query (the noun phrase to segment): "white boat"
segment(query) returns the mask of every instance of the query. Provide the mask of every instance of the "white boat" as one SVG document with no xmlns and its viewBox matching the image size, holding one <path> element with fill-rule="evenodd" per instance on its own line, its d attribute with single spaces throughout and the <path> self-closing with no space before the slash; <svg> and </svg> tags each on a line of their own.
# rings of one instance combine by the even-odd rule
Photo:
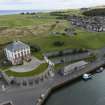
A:
<svg viewBox="0 0 105 105">
<path fill-rule="evenodd" d="M 104 68 L 102 67 L 101 67 L 95 71 L 97 72 L 95 73 L 98 73 L 103 72 Z"/>
<path fill-rule="evenodd" d="M 82 78 L 85 80 L 88 80 L 92 78 L 91 74 L 83 74 Z"/>
</svg>

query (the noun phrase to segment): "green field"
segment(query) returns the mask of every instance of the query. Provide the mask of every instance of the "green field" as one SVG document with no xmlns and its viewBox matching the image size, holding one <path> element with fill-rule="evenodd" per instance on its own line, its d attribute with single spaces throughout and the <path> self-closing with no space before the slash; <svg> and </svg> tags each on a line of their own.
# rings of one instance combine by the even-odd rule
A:
<svg viewBox="0 0 105 105">
<path fill-rule="evenodd" d="M 1 14 L 0 19 L 0 26 L 11 27 L 22 27 L 36 25 L 47 24 L 53 22 L 54 22 L 59 19 L 56 19 L 57 16 L 53 16 L 49 14 L 51 13 L 38 13 L 34 15 L 26 15 L 28 14 L 23 15 L 19 14 L 13 15 L 4 15 L 2 16 Z M 81 15 L 79 10 L 66 10 L 62 12 L 61 10 L 62 13 L 59 14 L 67 14 L 65 15 L 74 14 Z"/>
<path fill-rule="evenodd" d="M 10 41 L 17 40 L 21 40 L 27 43 L 28 42 L 32 43 L 34 46 L 34 44 L 39 46 L 41 49 L 42 50 L 38 53 L 33 54 L 39 58 L 42 58 L 41 55 L 43 53 L 52 51 L 61 50 L 69 48 L 88 48 L 95 49 L 100 48 L 105 46 L 105 33 L 103 32 L 86 32 L 85 30 L 81 29 L 80 28 L 76 29 L 77 35 L 71 37 L 67 35 L 51 35 L 51 32 L 64 32 L 64 29 L 67 28 L 71 27 L 71 25 L 69 21 L 62 19 L 56 19 L 57 16 L 51 16 L 50 13 L 39 13 L 35 15 L 12 15 L 0 16 L 0 37 L 0 44 L 3 44 Z M 61 14 L 65 14 L 69 15 L 72 14 L 81 15 L 80 11 L 78 10 L 66 10 L 61 13 Z M 53 45 L 54 41 L 63 41 L 64 43 L 64 45 L 60 47 L 57 47 Z M 24 31 L 26 32 L 15 33 L 17 32 L 16 29 L 26 30 Z M 8 27 L 9 32 L 5 29 L 5 27 Z M 2 34 L 2 30 L 4 31 L 3 36 Z M 59 23 L 56 23 L 56 21 L 59 21 Z M 55 25 L 56 26 L 52 28 L 53 25 Z M 4 28 L 3 30 L 2 27 L 4 27 Z M 7 31 L 7 33 L 5 32 Z"/>
<path fill-rule="evenodd" d="M 43 59 L 43 53 L 54 51 L 58 51 L 71 48 L 83 48 L 96 49 L 100 48 L 105 47 L 105 32 L 88 32 L 80 28 L 75 28 L 77 35 L 73 36 L 65 35 L 61 34 L 57 34 L 55 35 L 51 33 L 54 32 L 64 33 L 66 28 L 72 28 L 70 22 L 64 19 L 60 19 L 58 18 L 59 16 L 52 15 L 49 13 L 38 13 L 34 15 L 20 15 L 22 14 L 14 15 L 8 15 L 0 16 L 0 48 L 4 48 L 3 44 L 5 44 L 8 42 L 15 40 L 20 40 L 26 43 L 29 43 L 35 46 L 36 45 L 40 47 L 41 51 L 37 52 L 32 52 L 32 54 L 36 57 L 40 59 Z M 41 64 L 37 69 L 30 72 L 24 73 L 19 73 L 8 70 L 8 69 L 6 66 L 7 71 L 5 72 L 10 76 L 21 77 L 32 76 L 37 75 L 45 71 L 48 65 L 46 64 Z M 70 15 L 72 14 L 79 15 L 83 16 L 82 15 L 79 10 L 65 10 L 60 12 L 60 15 Z M 54 46 L 54 42 L 57 41 L 65 42 L 64 43 L 64 45 L 60 46 Z M 56 68 L 62 67 L 62 65 L 56 65 Z M 3 67 L 2 70 L 6 68 L 5 67 Z M 1 52 L 0 54 L 2 55 Z"/>
<path fill-rule="evenodd" d="M 0 26 L 13 27 L 20 27 L 29 26 L 43 24 L 48 22 L 52 22 L 56 19 L 54 18 L 56 17 L 52 18 L 48 15 L 46 13 L 47 19 L 44 15 L 43 13 L 43 15 L 39 14 L 38 16 L 40 16 L 40 18 L 37 17 L 32 15 L 21 15 L 15 14 L 17 15 L 8 15 L 0 16 Z"/>
<path fill-rule="evenodd" d="M 99 32 L 93 32 L 95 33 L 91 32 L 87 32 L 80 30 L 79 30 L 77 35 L 72 37 L 66 36 L 61 36 L 63 35 L 59 36 L 51 36 L 41 37 L 43 38 L 39 37 L 35 37 L 31 39 L 32 38 L 24 39 L 26 40 L 22 39 L 25 41 L 27 40 L 27 41 L 32 43 L 35 44 L 39 45 L 43 50 L 45 52 L 60 50 L 66 49 L 69 48 L 88 48 L 95 49 L 100 48 L 105 46 L 105 33 L 103 32 L 97 33 Z M 64 45 L 60 47 L 55 47 L 53 44 L 54 41 L 64 41 Z"/>
</svg>

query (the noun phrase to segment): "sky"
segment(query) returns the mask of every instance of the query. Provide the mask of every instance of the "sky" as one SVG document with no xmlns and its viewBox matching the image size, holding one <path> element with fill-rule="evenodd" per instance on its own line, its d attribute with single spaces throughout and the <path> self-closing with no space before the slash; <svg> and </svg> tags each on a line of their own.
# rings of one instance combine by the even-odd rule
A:
<svg viewBox="0 0 105 105">
<path fill-rule="evenodd" d="M 73 8 L 71 9 L 78 8 L 87 7 L 99 5 L 105 5 L 105 0 L 0 0 L 0 10 L 29 10 L 27 9 L 35 10 L 33 9 L 42 10 L 47 10 L 62 9 L 69 9 Z"/>
</svg>

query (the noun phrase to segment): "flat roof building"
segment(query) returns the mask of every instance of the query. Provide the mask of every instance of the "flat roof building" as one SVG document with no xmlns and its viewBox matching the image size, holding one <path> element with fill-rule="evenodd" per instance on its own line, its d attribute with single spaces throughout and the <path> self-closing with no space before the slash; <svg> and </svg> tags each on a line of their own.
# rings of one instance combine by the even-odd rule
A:
<svg viewBox="0 0 105 105">
<path fill-rule="evenodd" d="M 63 75 L 66 75 L 71 73 L 77 70 L 83 69 L 88 63 L 88 62 L 83 61 L 79 61 L 75 63 L 73 63 L 65 67 L 64 68 L 62 72 L 63 72 Z"/>
</svg>

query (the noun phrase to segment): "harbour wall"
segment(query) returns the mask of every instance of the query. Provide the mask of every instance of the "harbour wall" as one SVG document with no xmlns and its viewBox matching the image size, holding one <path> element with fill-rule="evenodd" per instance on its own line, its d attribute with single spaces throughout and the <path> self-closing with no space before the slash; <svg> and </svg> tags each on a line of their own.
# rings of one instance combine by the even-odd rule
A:
<svg viewBox="0 0 105 105">
<path fill-rule="evenodd" d="M 57 78 L 59 79 L 54 81 L 52 86 L 51 87 L 47 87 L 49 88 L 43 93 L 44 95 L 44 97 L 42 98 L 40 97 L 38 98 L 42 100 L 38 101 L 37 99 L 37 103 L 34 105 L 43 105 L 50 95 L 58 89 L 62 87 L 71 82 L 73 82 L 73 80 L 75 80 L 84 74 L 87 73 L 91 72 L 97 69 L 102 66 L 105 66 L 105 60 L 100 60 L 102 61 L 96 61 L 87 65 L 85 68 L 79 71 L 75 72 L 71 74 L 65 75 L 67 76 L 62 76 L 61 78 Z"/>
</svg>

